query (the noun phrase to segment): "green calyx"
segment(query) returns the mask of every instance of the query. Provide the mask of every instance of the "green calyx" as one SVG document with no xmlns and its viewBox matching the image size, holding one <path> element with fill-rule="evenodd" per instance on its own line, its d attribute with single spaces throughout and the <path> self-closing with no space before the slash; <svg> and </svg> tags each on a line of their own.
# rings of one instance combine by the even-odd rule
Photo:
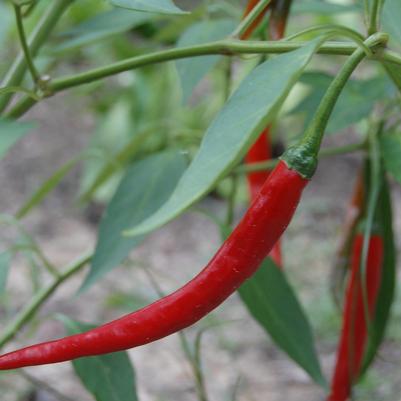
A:
<svg viewBox="0 0 401 401">
<path fill-rule="evenodd" d="M 279 158 L 287 164 L 288 168 L 297 171 L 302 177 L 307 179 L 311 179 L 316 170 L 318 162 L 317 156 L 315 151 L 305 144 L 295 145 L 291 147 Z"/>
</svg>

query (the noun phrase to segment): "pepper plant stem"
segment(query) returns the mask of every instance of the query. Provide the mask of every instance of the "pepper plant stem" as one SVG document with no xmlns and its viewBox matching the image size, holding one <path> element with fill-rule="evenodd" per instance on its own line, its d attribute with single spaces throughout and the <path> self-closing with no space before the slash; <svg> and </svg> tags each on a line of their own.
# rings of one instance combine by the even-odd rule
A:
<svg viewBox="0 0 401 401">
<path fill-rule="evenodd" d="M 102 67 L 97 68 L 81 73 L 56 79 L 49 83 L 47 87 L 50 93 L 55 93 L 84 84 L 99 80 L 119 73 L 149 65 L 163 62 L 186 58 L 216 54 L 224 55 L 245 54 L 279 54 L 289 52 L 304 46 L 307 42 L 289 42 L 243 41 L 232 39 L 225 40 L 189 47 L 169 49 L 131 58 Z M 319 54 L 342 55 L 351 55 L 358 48 L 353 44 L 342 42 L 329 42 L 321 46 L 318 51 Z M 5 114 L 5 117 L 14 119 L 18 118 L 26 112 L 38 101 L 25 95 L 9 112 Z M 383 50 L 376 57 L 382 61 L 386 61 L 401 66 L 401 56 L 394 52 Z"/>
<path fill-rule="evenodd" d="M 239 38 L 243 36 L 245 32 L 247 32 L 249 28 L 259 17 L 265 10 L 271 1 L 272 0 L 260 0 L 258 3 L 241 22 L 231 35 L 235 37 Z"/>
<path fill-rule="evenodd" d="M 349 57 L 337 76 L 333 80 L 320 103 L 320 104 L 300 144 L 307 149 L 312 150 L 315 154 L 317 156 L 329 118 L 342 91 L 345 85 L 348 81 L 353 72 L 366 55 L 363 49 L 359 48 Z M 370 48 L 374 47 L 385 42 L 387 37 L 385 34 L 378 33 L 373 35 L 367 39 L 364 43 Z"/>
<path fill-rule="evenodd" d="M 47 39 L 49 35 L 64 12 L 73 0 L 53 0 L 46 11 L 27 41 L 31 56 L 34 58 L 40 48 Z M 27 66 L 23 52 L 21 52 L 17 57 L 6 74 L 1 84 L 1 87 L 12 86 L 18 86 L 21 82 L 26 71 Z M 13 94 L 11 93 L 0 96 L 0 114 L 6 108 Z"/>
<path fill-rule="evenodd" d="M 46 287 L 42 289 L 34 296 L 29 304 L 21 310 L 3 331 L 2 335 L 0 338 L 0 348 L 2 347 L 13 338 L 16 334 L 31 318 L 40 307 L 56 290 L 61 284 L 84 267 L 91 259 L 92 254 L 90 253 L 82 256 L 65 269 L 65 270 Z"/>
<path fill-rule="evenodd" d="M 378 18 L 381 11 L 382 2 L 384 1 L 380 0 L 372 0 L 372 5 L 370 10 L 369 21 L 368 34 L 372 35 L 378 31 Z"/>
<path fill-rule="evenodd" d="M 23 18 L 21 10 L 21 6 L 14 4 L 14 10 L 16 19 L 16 23 L 19 36 L 22 49 L 25 59 L 27 66 L 32 76 L 33 81 L 36 83 L 38 82 L 40 77 L 38 72 L 34 64 L 26 38 L 25 32 L 23 24 Z"/>
<path fill-rule="evenodd" d="M 327 148 L 320 150 L 320 157 L 327 157 L 350 153 L 365 149 L 366 147 L 366 143 L 364 140 L 363 142 L 347 145 L 339 147 Z M 270 170 L 274 168 L 278 163 L 279 159 L 272 159 L 267 161 L 238 166 L 234 171 L 235 174 L 242 174 L 264 170 Z"/>
</svg>

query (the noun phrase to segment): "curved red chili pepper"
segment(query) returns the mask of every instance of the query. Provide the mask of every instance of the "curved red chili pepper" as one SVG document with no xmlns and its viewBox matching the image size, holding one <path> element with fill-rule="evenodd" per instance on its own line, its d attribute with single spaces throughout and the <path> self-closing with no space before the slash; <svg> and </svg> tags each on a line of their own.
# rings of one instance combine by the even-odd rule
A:
<svg viewBox="0 0 401 401">
<path fill-rule="evenodd" d="M 81 357 L 108 353 L 127 349 L 149 343 L 174 333 L 195 323 L 219 305 L 228 297 L 248 278 L 255 272 L 287 227 L 299 202 L 302 192 L 308 181 L 295 170 L 290 169 L 284 161 L 280 161 L 263 186 L 241 221 L 204 269 L 191 281 L 173 293 L 133 313 L 82 334 L 75 335 L 52 341 L 35 345 L 0 356 L 0 370 L 66 361 Z"/>
<path fill-rule="evenodd" d="M 352 253 L 352 266 L 351 275 L 347 289 L 342 330 L 338 351 L 336 365 L 332 381 L 331 393 L 328 398 L 328 401 L 345 401 L 349 399 L 353 383 L 357 380 L 360 373 L 368 337 L 367 325 L 364 305 L 360 267 L 363 244 L 364 238 L 362 234 L 357 234 L 354 241 Z M 366 291 L 369 315 L 373 316 L 374 311 L 380 285 L 384 252 L 383 240 L 381 236 L 377 235 L 372 235 L 369 242 L 366 270 Z"/>
</svg>

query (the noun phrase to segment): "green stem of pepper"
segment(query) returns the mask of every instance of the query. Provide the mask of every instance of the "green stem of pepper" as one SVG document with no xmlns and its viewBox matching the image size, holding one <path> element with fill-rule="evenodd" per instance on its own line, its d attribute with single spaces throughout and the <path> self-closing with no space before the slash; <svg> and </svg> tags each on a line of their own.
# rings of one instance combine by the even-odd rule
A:
<svg viewBox="0 0 401 401">
<path fill-rule="evenodd" d="M 232 39 L 225 40 L 189 47 L 177 48 L 160 51 L 127 59 L 107 66 L 97 68 L 81 73 L 56 79 L 50 82 L 47 86 L 50 95 L 52 94 L 84 84 L 96 81 L 126 71 L 157 63 L 186 58 L 193 57 L 216 54 L 228 56 L 236 54 L 279 54 L 289 52 L 298 49 L 306 44 L 306 42 L 297 42 L 273 41 L 269 42 L 261 41 L 243 41 Z M 343 55 L 350 55 L 354 53 L 357 48 L 354 44 L 339 42 L 331 42 L 322 45 L 317 52 L 320 54 Z M 31 108 L 37 101 L 27 96 L 21 99 L 5 116 L 7 118 L 15 119 L 21 116 Z M 385 61 L 397 65 L 401 65 L 401 55 L 387 50 L 384 50 L 375 56 L 381 61 Z M 0 102 L 0 112 L 1 110 L 1 100 Z"/>
<path fill-rule="evenodd" d="M 251 12 L 245 17 L 234 31 L 231 36 L 237 38 L 239 38 L 243 36 L 243 35 L 254 22 L 264 11 L 271 1 L 272 0 L 260 0 L 258 4 L 253 8 Z"/>
<path fill-rule="evenodd" d="M 73 0 L 54 0 L 51 3 L 45 13 L 28 39 L 27 42 L 31 56 L 34 57 L 47 39 L 58 21 Z M 6 74 L 1 84 L 1 87 L 17 86 L 21 83 L 27 68 L 26 60 L 22 51 L 17 57 Z M 0 114 L 4 111 L 14 94 L 8 93 L 0 97 Z"/>
<path fill-rule="evenodd" d="M 63 282 L 79 271 L 90 261 L 92 254 L 86 254 L 78 259 L 69 266 L 47 286 L 42 289 L 35 295 L 33 297 L 29 304 L 24 307 L 4 329 L 0 338 L 0 348 L 2 347 L 13 338 L 20 329 L 31 319 L 34 314 L 41 306 L 56 290 Z"/>
<path fill-rule="evenodd" d="M 300 173 L 304 178 L 311 178 L 317 166 L 318 155 L 323 137 L 330 117 L 338 99 L 345 85 L 354 71 L 361 61 L 365 58 L 366 54 L 362 48 L 358 48 L 348 59 L 330 85 L 322 99 L 319 106 L 300 143 L 287 151 L 283 157 L 289 167 L 294 169 Z M 382 33 L 376 33 L 368 38 L 364 43 L 371 49 L 379 45 L 383 45 L 387 42 L 388 36 Z"/>
<path fill-rule="evenodd" d="M 32 76 L 33 81 L 36 83 L 40 80 L 40 76 L 34 64 L 33 60 L 26 38 L 25 31 L 23 23 L 23 17 L 20 5 L 14 4 L 14 9 L 16 21 L 17 28 L 22 49 L 25 59 L 28 68 Z"/>
</svg>

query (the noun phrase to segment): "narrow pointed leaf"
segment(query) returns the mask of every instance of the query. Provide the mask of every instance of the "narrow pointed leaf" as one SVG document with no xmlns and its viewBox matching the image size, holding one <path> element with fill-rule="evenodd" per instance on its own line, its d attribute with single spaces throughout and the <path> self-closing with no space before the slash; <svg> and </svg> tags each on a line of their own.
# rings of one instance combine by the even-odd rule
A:
<svg viewBox="0 0 401 401">
<path fill-rule="evenodd" d="M 160 207 L 170 196 L 186 167 L 186 159 L 179 151 L 166 151 L 149 157 L 132 165 L 128 169 L 104 214 L 100 225 L 98 239 L 89 273 L 80 290 L 86 289 L 93 283 L 119 264 L 128 256 L 129 252 L 143 240 L 144 236 L 122 237 L 122 231 L 131 226 L 142 221 Z"/>
<path fill-rule="evenodd" d="M 63 51 L 87 45 L 119 33 L 125 32 L 138 26 L 148 21 L 152 18 L 152 14 L 140 12 L 130 11 L 118 8 L 106 11 L 98 14 L 81 23 L 68 31 L 62 33 L 58 36 L 67 39 L 52 49 L 54 51 Z"/>
<path fill-rule="evenodd" d="M 186 12 L 176 6 L 172 0 L 111 0 L 111 2 L 114 6 L 119 7 L 140 11 L 153 13 L 172 14 L 184 14 L 188 12 Z"/>
<path fill-rule="evenodd" d="M 399 44 L 401 44 L 401 26 L 400 22 L 401 18 L 401 4 L 399 0 L 386 0 L 384 3 L 382 15 L 382 23 L 384 31 L 390 33 L 390 38 L 395 40 Z"/>
<path fill-rule="evenodd" d="M 85 387 L 93 396 L 96 401 L 138 401 L 136 385 L 135 373 L 127 352 L 117 352 L 115 353 L 78 359 L 72 362 L 73 367 L 75 372 Z M 77 334 L 91 329 L 94 327 L 87 324 L 79 323 L 64 316 L 60 317 L 70 335 Z"/>
<path fill-rule="evenodd" d="M 206 133 L 199 150 L 193 161 L 180 180 L 174 192 L 167 202 L 151 217 L 138 226 L 128 231 L 126 235 L 136 235 L 151 231 L 166 223 L 176 217 L 210 191 L 230 170 L 233 166 L 237 164 L 260 132 L 272 119 L 318 47 L 319 41 L 314 41 L 293 52 L 278 56 L 265 62 L 253 70 L 245 79 L 214 120 Z"/>
<path fill-rule="evenodd" d="M 401 133 L 396 133 L 392 132 L 384 135 L 380 138 L 381 151 L 383 155 L 385 169 L 390 173 L 399 184 L 401 184 Z"/>
<path fill-rule="evenodd" d="M 277 267 L 271 259 L 267 258 L 257 272 L 239 288 L 238 292 L 242 300 L 254 318 L 266 331 L 277 345 L 291 358 L 308 373 L 313 380 L 320 385 L 326 386 L 326 381 L 322 373 L 315 349 L 312 331 L 306 316 L 294 292 L 285 277 L 281 269 Z"/>
<path fill-rule="evenodd" d="M 400 65 L 396 65 L 392 63 L 386 62 L 388 63 L 384 62 L 382 64 L 388 75 L 394 84 L 397 88 L 400 93 L 401 91 L 401 67 Z"/>
<path fill-rule="evenodd" d="M 177 47 L 182 47 L 216 41 L 225 37 L 235 29 L 236 22 L 229 19 L 217 19 L 213 20 L 202 21 L 192 25 L 189 29 L 184 32 L 177 43 Z M 183 101 L 186 102 L 191 95 L 193 90 L 201 80 L 221 58 L 221 56 L 215 56 L 211 56 L 197 57 L 179 60 L 176 64 L 182 87 L 183 93 Z"/>
</svg>

